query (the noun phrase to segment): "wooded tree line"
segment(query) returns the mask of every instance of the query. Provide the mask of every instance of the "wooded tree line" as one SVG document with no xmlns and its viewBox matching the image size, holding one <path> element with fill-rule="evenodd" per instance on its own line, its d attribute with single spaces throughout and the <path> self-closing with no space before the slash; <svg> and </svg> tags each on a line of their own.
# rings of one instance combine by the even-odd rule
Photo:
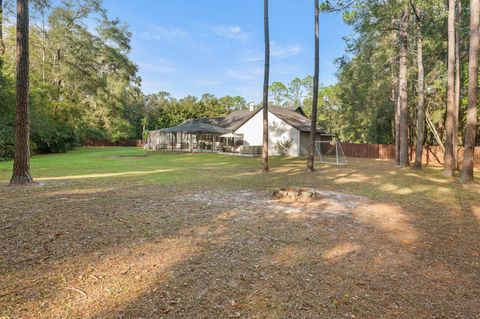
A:
<svg viewBox="0 0 480 319">
<path fill-rule="evenodd" d="M 136 66 L 128 57 L 131 35 L 126 25 L 118 20 L 109 17 L 100 0 L 64 0 L 60 2 L 43 0 L 32 1 L 30 8 L 29 39 L 29 72 L 30 146 L 32 152 L 61 152 L 78 145 L 82 140 L 94 137 L 116 140 L 141 136 L 144 99 Z M 16 46 L 16 10 L 14 1 L 2 0 L 2 20 L 0 36 L 1 57 L 0 90 L 0 159 L 13 157 L 15 142 Z"/>
<path fill-rule="evenodd" d="M 226 96 L 219 98 L 207 93 L 200 98 L 191 95 L 177 100 L 165 91 L 144 96 L 140 89 L 140 80 L 136 66 L 128 57 L 131 35 L 126 25 L 116 19 L 110 19 L 100 0 L 64 0 L 57 4 L 43 0 L 32 2 L 29 33 L 30 95 L 30 146 L 32 152 L 62 152 L 77 146 L 84 140 L 102 138 L 114 141 L 131 138 L 141 138 L 143 129 L 154 129 L 176 125 L 188 118 L 217 117 L 225 115 L 232 111 L 247 108 L 247 103 L 241 96 Z M 0 159 L 13 158 L 15 146 L 16 38 L 16 13 L 14 1 L 4 0 L 1 6 L 4 19 L 0 31 L 1 64 L 0 83 Z"/>
<path fill-rule="evenodd" d="M 313 171 L 315 126 L 317 121 L 346 141 L 395 142 L 397 157 L 395 163 L 401 168 L 409 165 L 408 146 L 413 140 L 417 145 L 415 168 L 421 168 L 420 158 L 424 143 L 436 143 L 445 147 L 445 176 L 451 176 L 457 167 L 456 146 L 463 143 L 465 151 L 462 176 L 464 183 L 473 180 L 473 153 L 477 136 L 479 20 L 479 0 L 471 0 L 467 7 L 464 0 L 448 0 L 448 8 L 442 0 L 405 0 L 397 1 L 359 0 L 337 1 L 334 6 L 328 0 L 321 5 L 314 0 L 315 55 L 313 79 L 295 79 L 287 86 L 275 81 L 269 88 L 269 64 L 270 56 L 268 0 L 264 0 L 265 67 L 263 91 L 264 139 L 263 170 L 268 172 L 268 108 L 270 87 L 275 103 L 282 104 L 282 98 L 295 106 L 311 99 L 312 128 L 308 170 Z M 225 97 L 220 100 L 206 93 L 200 100 L 190 96 L 177 101 L 164 92 L 148 97 L 146 111 L 136 66 L 128 59 L 130 36 L 126 25 L 115 19 L 110 20 L 100 0 L 65 0 L 54 6 L 47 0 L 35 0 L 36 23 L 29 25 L 29 0 L 17 0 L 16 29 L 9 22 L 9 5 L 0 0 L 0 81 L 1 85 L 0 116 L 0 157 L 11 155 L 15 144 L 14 181 L 17 162 L 23 161 L 19 154 L 28 159 L 29 147 L 42 151 L 62 151 L 76 145 L 81 137 L 107 137 L 113 140 L 140 135 L 141 129 L 172 125 L 186 118 L 224 115 L 232 110 L 231 103 L 240 109 L 246 106 L 242 98 Z M 347 54 L 339 60 L 338 85 L 324 90 L 324 112 L 319 112 L 323 118 L 317 119 L 317 108 L 319 97 L 319 6 L 324 11 L 342 11 L 346 22 L 354 27 L 355 35 L 347 41 Z M 301 100 L 303 88 L 307 90 L 307 99 Z M 15 124 L 13 108 L 15 99 L 17 116 Z M 13 139 L 16 125 L 16 144 Z M 30 129 L 33 143 L 29 143 Z M 29 104 L 33 112 L 30 119 Z"/>
<path fill-rule="evenodd" d="M 397 152 L 396 165 L 403 168 L 409 165 L 408 144 L 416 144 L 416 159 L 413 167 L 420 168 L 423 145 L 439 145 L 445 148 L 444 171 L 446 176 L 451 176 L 458 167 L 457 146 L 464 146 L 465 152 L 462 179 L 467 182 L 473 179 L 472 166 L 474 145 L 479 143 L 477 118 L 478 62 L 478 32 L 479 0 L 403 0 L 399 1 L 354 0 L 350 1 L 326 1 L 321 5 L 325 12 L 342 11 L 346 22 L 353 27 L 355 34 L 347 40 L 347 53 L 338 60 L 339 68 L 338 75 L 339 81 L 334 90 L 339 107 L 335 113 L 336 123 L 346 123 L 336 132 L 344 141 L 375 143 L 395 143 Z"/>
<path fill-rule="evenodd" d="M 400 31 L 402 11 L 401 1 L 354 1 L 347 6 L 342 6 L 342 2 L 330 3 L 322 7 L 325 12 L 331 11 L 338 7 L 347 9 L 342 12 L 345 22 L 353 27 L 354 34 L 346 38 L 347 49 L 345 55 L 337 59 L 339 83 L 329 86 L 319 86 L 318 123 L 327 130 L 334 133 L 343 141 L 358 143 L 395 144 L 395 112 L 399 96 Z M 417 141 L 417 126 L 426 126 L 422 142 L 427 145 L 445 145 L 447 134 L 446 122 L 447 116 L 448 63 L 447 20 L 448 9 L 446 1 L 413 1 L 408 1 L 407 38 L 407 68 L 406 72 L 408 104 L 408 132 L 411 144 Z M 454 74 L 454 100 L 456 104 L 453 114 L 458 114 L 454 125 L 457 145 L 462 146 L 466 122 L 466 110 L 468 103 L 468 60 L 470 35 L 469 22 L 469 7 L 467 1 L 456 1 L 455 13 L 458 17 L 455 24 L 455 41 L 460 44 L 455 47 Z M 296 77 L 288 83 L 274 82 L 269 86 L 270 100 L 273 105 L 292 107 L 302 105 L 307 114 L 311 114 L 313 77 L 309 76 L 302 79 Z M 480 137 L 477 133 L 477 143 L 480 143 Z"/>
</svg>

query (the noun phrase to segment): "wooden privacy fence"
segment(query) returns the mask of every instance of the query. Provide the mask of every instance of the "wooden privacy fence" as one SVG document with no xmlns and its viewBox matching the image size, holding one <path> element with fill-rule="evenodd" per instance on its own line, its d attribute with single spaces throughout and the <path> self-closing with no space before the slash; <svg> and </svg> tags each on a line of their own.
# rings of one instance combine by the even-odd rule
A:
<svg viewBox="0 0 480 319">
<path fill-rule="evenodd" d="M 354 157 L 378 159 L 388 159 L 393 160 L 395 157 L 395 149 L 394 145 L 378 144 L 365 144 L 345 143 L 341 143 L 345 156 L 350 157 Z M 422 162 L 427 165 L 439 166 L 443 165 L 444 153 L 443 149 L 439 146 L 424 146 Z M 475 150 L 474 167 L 480 169 L 480 146 L 477 146 Z M 413 162 L 415 157 L 415 146 L 412 144 L 409 148 L 409 153 L 410 161 Z M 459 161 L 459 165 L 461 165 L 463 161 L 463 148 L 458 148 L 457 152 Z"/>
<path fill-rule="evenodd" d="M 377 144 L 363 144 L 345 143 L 341 143 L 345 156 L 350 157 L 370 158 L 379 159 L 395 159 L 395 149 L 393 145 Z"/>
</svg>

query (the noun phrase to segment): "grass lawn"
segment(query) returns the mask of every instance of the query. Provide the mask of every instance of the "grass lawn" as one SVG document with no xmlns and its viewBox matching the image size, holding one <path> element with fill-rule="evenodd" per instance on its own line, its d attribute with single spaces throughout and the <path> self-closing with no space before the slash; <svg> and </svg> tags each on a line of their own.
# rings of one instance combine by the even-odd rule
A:
<svg viewBox="0 0 480 319">
<path fill-rule="evenodd" d="M 271 158 L 271 173 L 260 173 L 260 159 L 212 154 L 162 154 L 135 148 L 83 148 L 64 154 L 34 156 L 31 162 L 33 176 L 42 186 L 8 188 L 12 162 L 0 162 L 0 318 L 341 318 L 480 318 L 480 184 L 462 186 L 454 179 L 445 179 L 438 168 L 428 168 L 422 171 L 393 169 L 393 162 L 350 158 L 347 166 L 320 165 L 314 174 L 305 173 L 305 158 Z M 273 200 L 270 195 L 276 187 L 307 186 L 319 190 L 319 199 L 308 203 L 290 203 Z"/>
</svg>

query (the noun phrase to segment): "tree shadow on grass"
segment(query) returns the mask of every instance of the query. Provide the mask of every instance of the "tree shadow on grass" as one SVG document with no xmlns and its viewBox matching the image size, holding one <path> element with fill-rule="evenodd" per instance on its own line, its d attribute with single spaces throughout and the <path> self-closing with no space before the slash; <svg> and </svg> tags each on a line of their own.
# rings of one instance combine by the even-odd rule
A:
<svg viewBox="0 0 480 319">
<path fill-rule="evenodd" d="M 467 190 L 467 196 L 456 185 L 449 195 L 454 201 L 441 197 L 444 183 L 429 180 L 430 172 L 414 176 L 378 165 L 385 177 L 378 177 L 379 171 L 367 163 L 355 173 L 365 178 L 362 186 L 353 179 L 341 179 L 350 169 L 332 169 L 314 174 L 287 175 L 279 169 L 267 175 L 254 173 L 234 176 L 230 170 L 217 172 L 211 180 L 204 183 L 197 181 L 188 187 L 168 185 L 130 186 L 128 177 L 107 188 L 95 189 L 95 181 L 88 179 L 79 191 L 65 190 L 60 186 L 53 189 L 21 190 L 19 198 L 11 198 L 2 209 L 2 218 L 8 225 L 2 234 L 2 279 L 0 301 L 1 315 L 16 317 L 120 317 L 169 318 L 252 317 L 273 318 L 284 317 L 355 316 L 412 317 L 473 317 L 480 309 L 474 298 L 479 293 L 478 243 L 479 231 L 474 190 Z M 302 210 L 302 205 L 292 205 L 288 208 L 261 206 L 268 190 L 285 184 L 307 186 L 362 195 L 372 200 L 357 208 L 350 198 L 338 196 L 339 208 L 321 200 L 309 213 Z M 236 190 L 244 188 L 259 194 L 242 197 Z M 191 201 L 192 194 L 199 194 L 205 201 Z M 32 193 L 42 200 L 24 201 Z M 23 257 L 35 259 L 18 264 Z M 15 235 L 11 241 L 4 235 Z M 413 187 L 413 193 L 404 191 Z"/>
<path fill-rule="evenodd" d="M 92 280 L 98 280 L 100 275 L 95 275 L 91 267 L 113 251 L 117 253 L 120 260 L 131 256 L 122 252 L 132 250 L 146 242 L 172 237 L 183 227 L 170 213 L 182 209 L 182 205 L 169 211 L 171 194 L 182 194 L 182 189 L 173 187 L 137 188 L 133 190 L 128 187 L 115 188 L 114 190 L 88 189 L 81 189 L 74 191 L 55 191 L 44 194 L 40 201 L 10 201 L 16 208 L 5 203 L 9 210 L 1 215 L 4 227 L 1 237 L 1 255 L 0 306 L 5 311 L 23 310 L 29 315 L 29 307 L 50 302 L 56 294 L 65 295 L 66 282 L 75 282 L 78 276 L 84 276 Z M 188 213 L 195 213 L 196 207 L 185 207 L 185 211 L 178 211 L 185 220 Z M 200 219 L 193 219 L 187 224 L 208 223 L 208 214 Z M 158 192 L 165 194 L 162 199 Z"/>
<path fill-rule="evenodd" d="M 92 318 L 129 318 L 133 317 L 154 318 L 163 317 L 168 318 L 191 317 L 200 318 L 257 317 L 261 318 L 350 316 L 367 317 L 373 316 L 390 317 L 426 317 L 439 316 L 468 318 L 478 312 L 479 307 L 475 300 L 475 276 L 456 264 L 456 256 L 443 255 L 445 251 L 431 251 L 432 238 L 426 229 L 413 227 L 418 222 L 401 209 L 390 204 L 374 204 L 369 201 L 347 209 L 340 204 L 326 201 L 306 211 L 298 204 L 284 210 L 275 206 L 269 210 L 265 208 L 222 212 L 204 229 L 189 230 L 195 241 L 202 239 L 200 252 L 173 266 L 169 280 L 154 281 L 135 298 L 124 304 L 91 315 Z"/>
</svg>

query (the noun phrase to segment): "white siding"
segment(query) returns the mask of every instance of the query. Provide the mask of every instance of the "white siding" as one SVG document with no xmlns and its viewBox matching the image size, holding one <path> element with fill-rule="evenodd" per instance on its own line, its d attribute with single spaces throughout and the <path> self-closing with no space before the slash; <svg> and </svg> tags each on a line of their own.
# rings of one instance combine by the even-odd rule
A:
<svg viewBox="0 0 480 319">
<path fill-rule="evenodd" d="M 269 111 L 268 119 L 269 117 L 269 154 L 274 155 L 278 155 L 278 153 L 274 146 L 277 142 L 292 139 L 292 145 L 289 150 L 288 156 L 299 156 L 300 136 L 300 131 L 296 129 Z M 244 145 L 258 146 L 263 144 L 263 114 L 261 110 L 234 132 L 237 134 L 243 134 Z"/>
</svg>

